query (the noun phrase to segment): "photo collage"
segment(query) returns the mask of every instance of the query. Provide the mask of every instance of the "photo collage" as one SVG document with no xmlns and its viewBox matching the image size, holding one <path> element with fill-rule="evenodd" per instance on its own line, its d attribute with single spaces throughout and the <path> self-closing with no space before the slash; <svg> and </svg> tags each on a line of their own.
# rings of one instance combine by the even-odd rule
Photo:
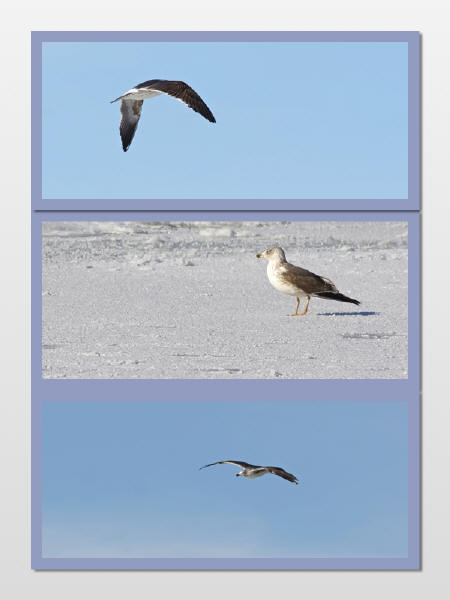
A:
<svg viewBox="0 0 450 600">
<path fill-rule="evenodd" d="M 418 32 L 117 32 L 35 31 L 32 35 L 32 564 L 34 570 L 414 570 L 420 569 L 420 37 Z"/>
</svg>

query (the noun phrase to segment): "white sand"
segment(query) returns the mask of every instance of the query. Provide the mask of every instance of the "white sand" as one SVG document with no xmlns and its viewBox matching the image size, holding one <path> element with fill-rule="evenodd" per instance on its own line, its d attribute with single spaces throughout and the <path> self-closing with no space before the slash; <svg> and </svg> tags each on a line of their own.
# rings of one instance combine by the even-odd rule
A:
<svg viewBox="0 0 450 600">
<path fill-rule="evenodd" d="M 403 222 L 314 222 L 264 223 L 244 222 L 134 223 L 104 222 L 64 222 L 43 224 L 43 376 L 49 378 L 403 378 L 407 376 L 407 224 Z M 361 301 L 361 306 L 312 298 L 306 317 L 288 317 L 295 310 L 295 298 L 279 293 L 268 283 L 265 260 L 257 260 L 255 254 L 273 245 L 282 245 L 289 261 L 331 279 L 342 293 Z"/>
</svg>

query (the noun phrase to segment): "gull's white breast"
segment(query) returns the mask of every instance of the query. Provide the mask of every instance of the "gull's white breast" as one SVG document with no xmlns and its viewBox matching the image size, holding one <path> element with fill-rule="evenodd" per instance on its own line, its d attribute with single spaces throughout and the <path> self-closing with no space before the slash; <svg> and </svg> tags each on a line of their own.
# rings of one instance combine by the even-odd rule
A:
<svg viewBox="0 0 450 600">
<path fill-rule="evenodd" d="M 270 282 L 274 288 L 278 291 L 286 294 L 301 297 L 308 295 L 305 293 L 296 286 L 280 278 L 280 276 L 283 272 L 287 270 L 285 266 L 281 265 L 276 265 L 270 262 L 269 261 L 267 268 L 267 275 Z"/>
<path fill-rule="evenodd" d="M 252 471 L 248 471 L 243 473 L 243 476 L 247 478 L 255 478 L 263 476 L 265 473 L 266 475 L 266 471 L 257 471 L 259 472 Z"/>
</svg>

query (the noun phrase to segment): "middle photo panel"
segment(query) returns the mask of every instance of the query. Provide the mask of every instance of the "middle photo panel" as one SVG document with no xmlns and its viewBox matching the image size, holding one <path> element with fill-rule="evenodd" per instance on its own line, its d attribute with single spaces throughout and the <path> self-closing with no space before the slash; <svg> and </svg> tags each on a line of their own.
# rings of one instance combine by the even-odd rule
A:
<svg viewBox="0 0 450 600">
<path fill-rule="evenodd" d="M 206 221 L 203 213 L 68 213 L 49 216 L 35 215 L 36 230 L 42 237 L 42 379 L 408 379 L 408 254 L 410 242 L 418 248 L 416 216 L 396 213 L 209 213 Z"/>
</svg>

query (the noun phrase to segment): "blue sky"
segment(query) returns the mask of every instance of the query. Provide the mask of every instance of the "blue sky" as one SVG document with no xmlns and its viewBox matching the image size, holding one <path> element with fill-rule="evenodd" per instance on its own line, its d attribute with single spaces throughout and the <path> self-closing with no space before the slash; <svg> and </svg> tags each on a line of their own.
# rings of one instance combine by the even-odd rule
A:
<svg viewBox="0 0 450 600">
<path fill-rule="evenodd" d="M 50 199 L 152 198 L 197 199 L 229 199 L 287 198 L 334 199 L 407 198 L 407 43 L 62 43 L 43 44 L 43 197 Z M 186 80 L 203 98 L 218 120 L 213 125 L 172 98 L 162 97 L 145 101 L 136 136 L 127 153 L 122 152 L 118 128 L 120 117 L 119 104 L 108 103 L 138 83 L 153 78 Z"/>
<path fill-rule="evenodd" d="M 407 555 L 407 404 L 403 402 L 311 401 L 287 402 L 77 402 L 43 403 L 43 557 L 399 557 Z M 201 465 L 225 459 L 244 460 L 251 463 L 281 466 L 299 477 L 298 486 L 270 474 L 255 480 L 234 477 L 238 469 L 231 465 L 220 465 L 199 471 Z"/>
</svg>

